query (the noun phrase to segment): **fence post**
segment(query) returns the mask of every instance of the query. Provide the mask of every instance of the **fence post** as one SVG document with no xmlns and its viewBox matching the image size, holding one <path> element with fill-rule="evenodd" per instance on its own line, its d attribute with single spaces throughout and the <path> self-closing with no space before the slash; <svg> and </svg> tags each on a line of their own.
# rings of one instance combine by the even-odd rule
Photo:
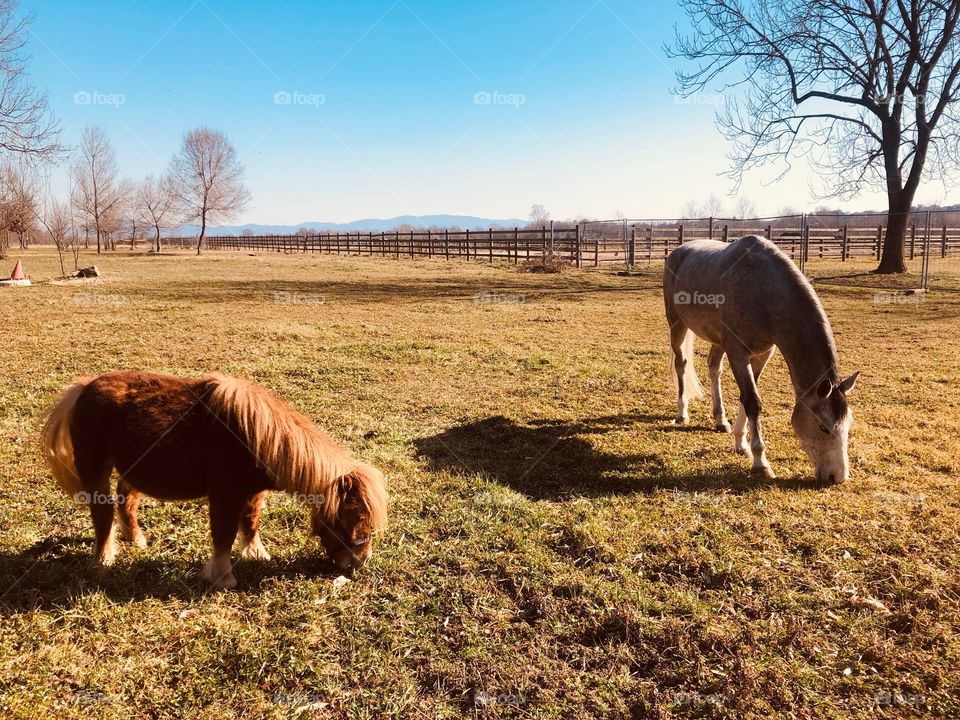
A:
<svg viewBox="0 0 960 720">
<path fill-rule="evenodd" d="M 842 262 L 847 260 L 848 254 L 848 226 L 845 224 L 842 229 L 841 246 L 841 258 Z"/>
<path fill-rule="evenodd" d="M 765 228 L 765 236 L 767 239 L 772 241 L 772 224 L 770 223 L 769 222 Z"/>
<path fill-rule="evenodd" d="M 708 239 L 713 239 L 714 218 L 710 216 L 708 223 Z"/>
<path fill-rule="evenodd" d="M 575 244 L 576 261 L 575 263 L 577 268 L 582 267 L 581 247 L 580 226 L 578 223 L 576 227 Z"/>
<path fill-rule="evenodd" d="M 514 230 L 513 247 L 514 245 L 514 265 L 518 264 L 519 260 L 519 233 L 517 227 L 515 227 Z"/>
<path fill-rule="evenodd" d="M 883 237 L 883 225 L 879 223 L 878 227 L 875 254 L 878 261 L 880 260 L 881 253 L 881 249 Z"/>
<path fill-rule="evenodd" d="M 728 237 L 729 233 L 729 228 L 727 224 L 724 224 L 723 229 L 723 233 L 722 238 L 724 243 L 727 243 L 729 239 Z"/>
<path fill-rule="evenodd" d="M 915 256 L 916 225 L 915 223 L 911 223 L 910 232 L 910 246 L 909 259 L 913 260 Z"/>
<path fill-rule="evenodd" d="M 944 258 L 946 257 L 947 249 L 947 235 L 948 235 L 946 222 L 942 227 L 941 244 L 941 257 Z"/>
<path fill-rule="evenodd" d="M 492 263 L 494 259 L 493 250 L 493 232 L 492 227 L 488 229 L 488 258 L 490 263 Z"/>
</svg>

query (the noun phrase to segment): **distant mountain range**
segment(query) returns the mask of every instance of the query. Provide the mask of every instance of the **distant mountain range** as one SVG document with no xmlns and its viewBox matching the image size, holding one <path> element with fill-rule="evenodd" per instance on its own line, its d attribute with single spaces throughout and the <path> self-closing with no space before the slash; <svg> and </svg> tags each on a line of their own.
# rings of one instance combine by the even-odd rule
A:
<svg viewBox="0 0 960 720">
<path fill-rule="evenodd" d="M 302 228 L 322 232 L 383 232 L 393 230 L 404 225 L 421 229 L 432 227 L 450 228 L 457 227 L 461 229 L 478 230 L 494 227 L 522 227 L 527 224 L 527 220 L 513 219 L 495 219 L 461 215 L 426 215 L 422 216 L 404 215 L 387 219 L 366 219 L 345 223 L 340 223 L 313 221 L 290 225 L 251 224 L 208 227 L 207 232 L 213 235 L 241 235 L 247 230 L 256 235 L 279 235 L 292 234 Z M 166 234 L 174 236 L 180 235 L 186 236 L 199 234 L 199 225 L 186 224 Z"/>
</svg>

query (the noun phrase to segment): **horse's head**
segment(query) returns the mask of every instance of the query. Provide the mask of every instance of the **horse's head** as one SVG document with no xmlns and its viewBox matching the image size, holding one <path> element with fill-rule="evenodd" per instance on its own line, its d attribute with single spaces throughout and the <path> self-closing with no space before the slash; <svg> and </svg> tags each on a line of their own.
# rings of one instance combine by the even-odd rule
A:
<svg viewBox="0 0 960 720">
<path fill-rule="evenodd" d="M 318 536 L 332 561 L 343 570 L 357 569 L 369 559 L 372 553 L 372 539 L 373 531 L 385 525 L 387 496 L 383 476 L 379 471 L 368 465 L 358 465 L 352 472 L 338 479 L 336 488 L 331 489 L 336 494 L 322 507 L 315 507 L 312 516 L 313 533 Z"/>
<path fill-rule="evenodd" d="M 845 481 L 849 475 L 848 436 L 853 419 L 846 396 L 854 388 L 859 372 L 836 384 L 825 378 L 811 391 L 799 398 L 793 411 L 792 424 L 802 446 L 813 462 L 817 479 L 833 484 Z"/>
</svg>

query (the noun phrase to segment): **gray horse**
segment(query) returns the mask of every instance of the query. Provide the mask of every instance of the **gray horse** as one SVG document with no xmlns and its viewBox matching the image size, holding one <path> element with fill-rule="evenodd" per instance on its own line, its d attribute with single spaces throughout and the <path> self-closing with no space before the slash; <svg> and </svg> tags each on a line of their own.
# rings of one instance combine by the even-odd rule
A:
<svg viewBox="0 0 960 720">
<path fill-rule="evenodd" d="M 716 430 L 730 432 L 722 401 L 720 379 L 724 354 L 728 359 L 739 390 L 740 408 L 733 430 L 737 453 L 752 456 L 753 471 L 771 478 L 775 476 L 766 458 L 759 419 L 761 405 L 756 383 L 775 349 L 779 348 L 788 366 L 796 398 L 792 419 L 794 431 L 815 466 L 817 480 L 836 484 L 847 479 L 849 472 L 847 444 L 852 418 L 846 395 L 854 388 L 859 372 L 841 381 L 837 372 L 837 354 L 829 321 L 811 285 L 790 260 L 772 242 L 751 235 L 730 243 L 708 240 L 691 241 L 674 250 L 666 259 L 663 282 L 664 296 L 678 397 L 676 423 L 688 422 L 688 399 L 704 395 L 693 366 L 694 335 L 711 342 L 708 358 Z M 746 445 L 746 426 L 749 421 L 751 441 Z"/>
</svg>

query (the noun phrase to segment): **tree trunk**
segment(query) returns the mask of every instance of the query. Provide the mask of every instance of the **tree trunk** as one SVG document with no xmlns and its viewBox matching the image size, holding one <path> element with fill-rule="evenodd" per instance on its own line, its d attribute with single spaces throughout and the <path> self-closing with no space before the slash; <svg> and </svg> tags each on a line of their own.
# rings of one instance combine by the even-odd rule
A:
<svg viewBox="0 0 960 720">
<path fill-rule="evenodd" d="M 156 253 L 160 254 L 161 250 L 161 235 L 159 226 L 156 226 L 155 231 L 156 229 L 155 249 Z"/>
<path fill-rule="evenodd" d="M 197 249 L 197 255 L 201 254 L 202 247 L 205 235 L 206 221 L 205 214 L 202 214 L 201 219 L 201 230 L 200 234 L 198 238 Z"/>
<path fill-rule="evenodd" d="M 906 273 L 906 266 L 904 260 L 904 251 L 906 235 L 910 220 L 913 201 L 913 193 L 907 190 L 888 193 L 888 211 L 886 233 L 881 256 L 881 260 L 876 272 L 881 274 Z"/>
</svg>

